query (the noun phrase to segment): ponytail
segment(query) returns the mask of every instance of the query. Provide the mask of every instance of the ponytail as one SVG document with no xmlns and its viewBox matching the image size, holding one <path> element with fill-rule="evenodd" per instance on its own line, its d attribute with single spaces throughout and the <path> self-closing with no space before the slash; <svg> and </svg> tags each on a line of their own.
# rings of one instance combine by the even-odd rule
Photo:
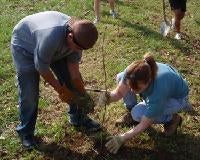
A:
<svg viewBox="0 0 200 160">
<path fill-rule="evenodd" d="M 146 53 L 144 56 L 144 61 L 150 66 L 151 70 L 151 79 L 154 80 L 156 76 L 158 68 L 157 67 L 156 63 L 152 54 L 150 53 Z"/>
</svg>

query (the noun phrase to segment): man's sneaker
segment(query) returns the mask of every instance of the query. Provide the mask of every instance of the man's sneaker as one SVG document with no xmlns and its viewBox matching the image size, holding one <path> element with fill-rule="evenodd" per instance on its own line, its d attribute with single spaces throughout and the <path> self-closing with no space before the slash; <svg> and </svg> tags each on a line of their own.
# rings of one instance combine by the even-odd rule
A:
<svg viewBox="0 0 200 160">
<path fill-rule="evenodd" d="M 93 22 L 93 24 L 97 24 L 100 20 L 100 18 L 96 17 Z"/>
<path fill-rule="evenodd" d="M 22 143 L 23 147 L 25 147 L 25 149 L 30 150 L 34 148 L 37 144 L 35 140 L 35 139 L 34 135 L 19 135 L 21 143 Z"/>
<path fill-rule="evenodd" d="M 165 136 L 170 136 L 177 132 L 177 129 L 179 125 L 180 127 L 182 123 L 182 119 L 181 116 L 177 115 L 179 114 L 174 114 L 172 120 L 171 120 L 168 122 L 164 124 L 164 132 Z"/>
<path fill-rule="evenodd" d="M 110 9 L 110 14 L 113 18 L 117 18 L 117 13 L 115 11 L 111 10 Z"/>
<path fill-rule="evenodd" d="M 80 119 L 74 121 L 71 117 L 69 120 L 69 123 L 74 126 L 77 127 L 83 127 L 86 131 L 93 132 L 100 130 L 101 128 L 100 124 L 90 118 L 86 115 L 85 116 L 81 116 L 81 118 L 78 118 Z"/>
<path fill-rule="evenodd" d="M 123 127 L 128 126 L 129 127 L 135 125 L 137 125 L 139 122 L 133 120 L 133 119 L 130 112 L 126 112 L 123 116 L 116 120 L 115 126 L 117 127 L 118 126 L 122 126 Z"/>
<path fill-rule="evenodd" d="M 180 33 L 176 33 L 175 37 L 173 37 L 177 40 L 181 40 L 181 34 Z"/>
</svg>

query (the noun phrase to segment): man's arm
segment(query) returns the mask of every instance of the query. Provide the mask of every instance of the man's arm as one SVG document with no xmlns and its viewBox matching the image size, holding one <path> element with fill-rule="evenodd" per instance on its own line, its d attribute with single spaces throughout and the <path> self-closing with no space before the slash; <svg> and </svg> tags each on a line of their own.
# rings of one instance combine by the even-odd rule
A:
<svg viewBox="0 0 200 160">
<path fill-rule="evenodd" d="M 55 91 L 59 93 L 59 88 L 60 90 L 61 86 L 59 82 L 54 76 L 51 70 L 50 69 L 43 72 L 40 72 L 40 74 L 46 82 L 50 84 L 54 89 Z"/>
<path fill-rule="evenodd" d="M 63 102 L 67 102 L 69 104 L 71 103 L 75 96 L 65 85 L 62 86 L 59 82 L 54 76 L 51 70 L 50 69 L 42 72 L 40 72 L 40 74 L 44 79 L 44 80 L 50 84 L 59 95 L 59 97 Z"/>
<path fill-rule="evenodd" d="M 72 82 L 72 83 L 78 92 L 78 95 L 76 95 L 75 101 L 78 105 L 80 110 L 81 110 L 82 113 L 87 114 L 94 111 L 94 107 L 95 105 L 92 99 L 88 93 L 87 95 L 85 88 L 84 89 L 84 85 L 79 69 L 79 64 L 77 63 L 68 63 L 68 67 L 70 74 Z"/>
<path fill-rule="evenodd" d="M 86 91 L 84 87 L 84 84 L 82 79 L 81 74 L 79 70 L 79 63 L 67 63 L 67 64 L 69 71 L 72 82 L 72 83 L 78 92 L 83 95 L 87 92 Z"/>
</svg>

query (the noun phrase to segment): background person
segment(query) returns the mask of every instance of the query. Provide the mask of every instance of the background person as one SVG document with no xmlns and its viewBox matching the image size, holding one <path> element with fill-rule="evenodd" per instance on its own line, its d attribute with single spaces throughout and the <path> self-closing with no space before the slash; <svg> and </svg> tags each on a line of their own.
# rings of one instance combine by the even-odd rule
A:
<svg viewBox="0 0 200 160">
<path fill-rule="evenodd" d="M 180 40 L 181 38 L 181 20 L 184 18 L 186 10 L 186 6 L 187 0 L 169 0 L 170 5 L 175 17 L 172 20 L 172 28 L 174 29 L 176 33 L 175 35 L 175 39 L 176 39 Z"/>
<path fill-rule="evenodd" d="M 100 0 L 94 0 L 94 9 L 95 15 L 94 24 L 98 23 L 100 20 Z M 114 9 L 115 7 L 114 2 L 115 4 L 115 0 L 108 0 L 110 7 L 110 13 L 114 19 L 115 18 L 116 18 L 117 15 Z"/>
</svg>

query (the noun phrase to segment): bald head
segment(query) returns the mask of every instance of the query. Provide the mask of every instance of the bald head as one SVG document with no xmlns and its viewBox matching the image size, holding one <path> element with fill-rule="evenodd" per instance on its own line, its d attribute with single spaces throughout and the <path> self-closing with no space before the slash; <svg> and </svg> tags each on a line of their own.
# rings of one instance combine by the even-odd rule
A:
<svg viewBox="0 0 200 160">
<path fill-rule="evenodd" d="M 71 26 L 73 33 L 74 38 L 77 42 L 82 48 L 87 49 L 92 48 L 93 46 L 96 42 L 98 38 L 98 33 L 97 29 L 93 23 L 91 21 L 87 20 L 77 20 L 79 21 L 75 21 Z"/>
</svg>

